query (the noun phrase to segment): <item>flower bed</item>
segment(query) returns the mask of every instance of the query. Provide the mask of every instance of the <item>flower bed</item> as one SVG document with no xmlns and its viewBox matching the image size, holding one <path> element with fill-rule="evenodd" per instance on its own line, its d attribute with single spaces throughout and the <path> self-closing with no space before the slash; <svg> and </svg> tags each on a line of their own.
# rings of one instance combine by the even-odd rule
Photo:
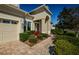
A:
<svg viewBox="0 0 79 59">
<path fill-rule="evenodd" d="M 21 33 L 20 36 L 20 40 L 25 43 L 31 46 L 35 45 L 35 44 L 40 42 L 46 38 L 49 37 L 48 34 L 38 32 L 34 31 L 28 31 L 24 33 Z"/>
</svg>

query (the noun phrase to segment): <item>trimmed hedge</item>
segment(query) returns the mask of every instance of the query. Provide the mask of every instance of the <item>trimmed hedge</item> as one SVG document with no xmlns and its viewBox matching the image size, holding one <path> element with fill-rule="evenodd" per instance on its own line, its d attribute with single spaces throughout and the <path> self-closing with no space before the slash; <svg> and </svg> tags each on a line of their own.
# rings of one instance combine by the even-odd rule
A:
<svg viewBox="0 0 79 59">
<path fill-rule="evenodd" d="M 30 35 L 26 33 L 20 33 L 20 40 L 23 42 L 27 40 L 28 40 L 28 39 Z"/>
<path fill-rule="evenodd" d="M 48 34 L 43 33 L 39 33 L 39 35 L 35 35 L 35 33 L 34 35 L 35 31 L 28 31 L 24 33 L 20 33 L 20 39 L 23 43 L 24 42 L 28 40 L 30 41 L 28 42 L 35 43 L 37 42 L 37 39 L 42 40 L 48 37 Z"/>
</svg>

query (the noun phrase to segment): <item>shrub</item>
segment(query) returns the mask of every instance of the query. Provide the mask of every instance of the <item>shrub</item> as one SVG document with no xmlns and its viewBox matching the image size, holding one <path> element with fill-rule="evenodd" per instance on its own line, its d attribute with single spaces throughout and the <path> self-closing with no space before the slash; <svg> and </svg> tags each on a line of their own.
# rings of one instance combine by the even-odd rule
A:
<svg viewBox="0 0 79 59">
<path fill-rule="evenodd" d="M 66 35 L 70 36 L 75 37 L 75 33 L 73 32 L 68 32 L 64 35 Z"/>
<path fill-rule="evenodd" d="M 66 40 L 57 40 L 55 44 L 56 44 L 56 53 L 59 55 L 73 55 L 71 54 L 75 55 L 73 54 L 79 54 L 79 50 L 77 46 L 74 45 Z"/>
<path fill-rule="evenodd" d="M 36 31 L 37 32 L 32 33 L 37 37 L 41 34 L 40 33 Z"/>
<path fill-rule="evenodd" d="M 43 40 L 44 39 L 42 35 L 39 35 L 37 38 L 41 40 Z"/>
<path fill-rule="evenodd" d="M 76 45 L 74 45 L 78 42 L 76 40 L 76 43 L 74 39 L 71 38 L 73 37 L 65 36 L 64 34 L 64 38 L 62 35 L 58 35 L 57 34 L 55 43 L 56 47 L 56 50 L 55 50 L 58 55 L 69 55 L 74 54 L 72 55 L 77 54 L 79 54 L 79 47 Z M 75 42 L 75 43 L 74 44 L 74 42 Z"/>
<path fill-rule="evenodd" d="M 23 42 L 27 40 L 28 40 L 28 39 L 30 35 L 29 35 L 26 33 L 20 33 L 20 40 Z"/>
<path fill-rule="evenodd" d="M 30 35 L 29 40 L 29 42 L 33 43 L 37 43 L 37 39 L 36 39 L 35 35 Z"/>
<path fill-rule="evenodd" d="M 52 29 L 51 32 L 53 34 L 63 34 L 63 33 L 62 29 L 57 29 L 59 28 L 55 29 Z"/>
<path fill-rule="evenodd" d="M 40 35 L 45 38 L 49 37 L 48 36 L 48 34 L 42 33 Z"/>
<path fill-rule="evenodd" d="M 24 33 L 26 33 L 30 35 L 34 33 L 36 31 L 27 31 Z"/>
<path fill-rule="evenodd" d="M 52 34 L 56 34 L 56 31 L 52 29 L 51 32 Z"/>
</svg>

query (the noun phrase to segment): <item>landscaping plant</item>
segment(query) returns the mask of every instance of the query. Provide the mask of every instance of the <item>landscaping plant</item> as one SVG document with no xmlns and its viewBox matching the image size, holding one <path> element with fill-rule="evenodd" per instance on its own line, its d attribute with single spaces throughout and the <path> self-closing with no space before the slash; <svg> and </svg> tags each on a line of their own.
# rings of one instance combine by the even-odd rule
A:
<svg viewBox="0 0 79 59">
<path fill-rule="evenodd" d="M 29 42 L 33 43 L 37 43 L 37 39 L 36 39 L 35 35 L 30 35 L 29 40 Z"/>
<path fill-rule="evenodd" d="M 29 35 L 26 33 L 20 33 L 20 39 L 23 43 L 24 42 L 27 40 L 28 40 L 28 39 L 30 35 Z"/>
<path fill-rule="evenodd" d="M 21 41 L 26 43 L 32 46 L 38 42 L 39 42 L 48 37 L 48 34 L 37 32 L 39 31 L 28 31 L 24 33 L 21 33 L 20 35 L 20 39 Z"/>
</svg>

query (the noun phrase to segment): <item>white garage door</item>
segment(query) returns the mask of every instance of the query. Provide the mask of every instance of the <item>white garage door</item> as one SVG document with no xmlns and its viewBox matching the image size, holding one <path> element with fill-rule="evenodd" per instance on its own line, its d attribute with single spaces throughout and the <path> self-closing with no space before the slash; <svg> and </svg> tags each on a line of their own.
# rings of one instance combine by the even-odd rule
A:
<svg viewBox="0 0 79 59">
<path fill-rule="evenodd" d="M 1 19 L 0 20 L 0 41 L 4 41 L 2 42 L 8 41 L 17 40 L 18 35 L 17 31 L 17 27 L 18 21 L 11 20 Z"/>
</svg>

